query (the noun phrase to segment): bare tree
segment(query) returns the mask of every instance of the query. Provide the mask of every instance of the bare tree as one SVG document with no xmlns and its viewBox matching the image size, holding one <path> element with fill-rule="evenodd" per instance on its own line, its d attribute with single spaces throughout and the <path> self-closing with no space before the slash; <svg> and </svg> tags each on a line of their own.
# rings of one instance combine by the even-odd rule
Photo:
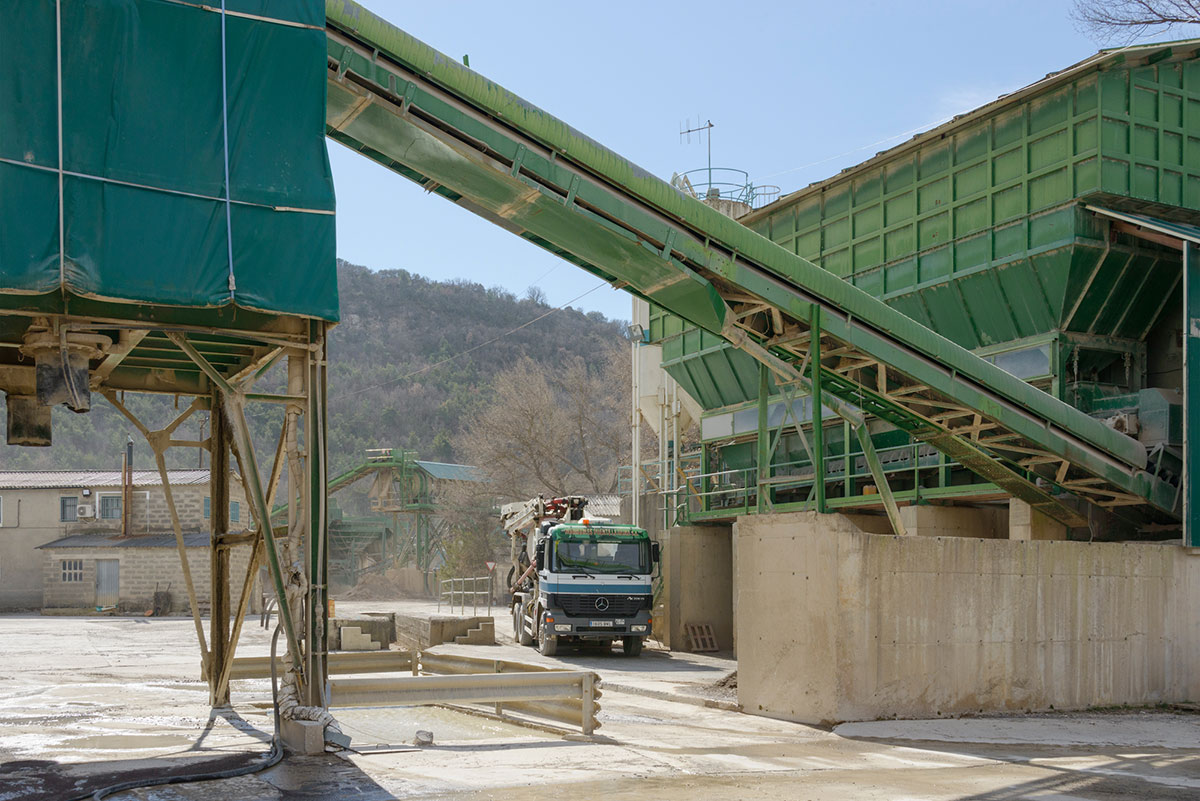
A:
<svg viewBox="0 0 1200 801">
<path fill-rule="evenodd" d="M 492 382 L 490 402 L 457 440 L 457 452 L 486 473 L 493 494 L 505 500 L 519 500 L 535 494 L 610 493 L 617 491 L 617 467 L 627 456 L 630 446 L 629 406 L 630 399 L 628 348 L 615 344 L 598 352 L 592 360 L 571 359 L 551 370 L 527 359 L 497 374 Z"/>
<path fill-rule="evenodd" d="M 1101 40 L 1131 42 L 1147 34 L 1166 31 L 1177 26 L 1200 23 L 1200 0 L 1075 0 L 1072 16 L 1086 30 Z"/>
</svg>

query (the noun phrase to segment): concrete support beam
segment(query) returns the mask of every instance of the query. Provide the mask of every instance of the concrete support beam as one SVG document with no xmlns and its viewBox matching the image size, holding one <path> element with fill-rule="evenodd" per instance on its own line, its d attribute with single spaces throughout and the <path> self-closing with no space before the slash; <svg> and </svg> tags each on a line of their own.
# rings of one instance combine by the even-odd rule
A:
<svg viewBox="0 0 1200 801">
<path fill-rule="evenodd" d="M 1066 526 L 1045 515 L 1020 499 L 1012 498 L 1009 503 L 1008 528 L 1008 539 L 1029 541 L 1036 540 L 1067 540 L 1069 531 Z"/>
<path fill-rule="evenodd" d="M 975 507 L 917 505 L 904 507 L 899 511 L 909 534 L 930 537 L 969 537 L 989 539 L 1002 539 L 1008 535 L 1008 510 L 1003 507 Z"/>
</svg>

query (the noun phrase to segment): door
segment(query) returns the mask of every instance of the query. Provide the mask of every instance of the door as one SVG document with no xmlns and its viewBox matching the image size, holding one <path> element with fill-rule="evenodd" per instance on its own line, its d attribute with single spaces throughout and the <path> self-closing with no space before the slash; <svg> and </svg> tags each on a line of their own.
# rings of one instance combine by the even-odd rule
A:
<svg viewBox="0 0 1200 801">
<path fill-rule="evenodd" d="M 119 588 L 119 560 L 113 559 L 97 559 L 95 563 L 96 571 L 95 576 L 96 606 L 100 608 L 114 607 L 118 604 Z"/>
</svg>

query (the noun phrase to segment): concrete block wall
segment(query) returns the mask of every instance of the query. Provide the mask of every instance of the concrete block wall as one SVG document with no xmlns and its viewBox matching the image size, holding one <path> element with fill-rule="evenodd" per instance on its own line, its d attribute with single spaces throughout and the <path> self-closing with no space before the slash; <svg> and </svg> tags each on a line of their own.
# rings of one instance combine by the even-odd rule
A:
<svg viewBox="0 0 1200 801">
<path fill-rule="evenodd" d="M 43 573 L 44 598 L 43 603 L 46 608 L 82 608 L 95 606 L 95 559 L 117 559 L 119 563 L 119 600 L 122 610 L 137 612 L 151 608 L 155 586 L 172 594 L 172 614 L 190 614 L 190 606 L 182 569 L 177 551 L 173 548 L 132 547 L 128 548 L 82 548 L 45 550 Z M 210 551 L 206 548 L 188 548 L 188 559 L 201 613 L 207 614 L 211 609 L 211 574 Z M 238 545 L 231 550 L 230 609 L 236 608 L 250 554 L 249 545 Z M 84 579 L 80 582 L 62 582 L 61 561 L 81 558 L 84 564 Z M 251 597 L 251 613 L 260 611 L 260 586 L 256 570 Z"/>
<path fill-rule="evenodd" d="M 161 486 L 135 487 L 132 507 L 131 526 L 134 534 L 161 533 L 174 531 L 165 494 Z M 172 492 L 182 528 L 186 531 L 208 531 L 212 521 L 204 516 L 204 499 L 211 496 L 210 486 L 206 484 L 173 486 Z M 121 529 L 121 520 L 96 518 L 61 524 L 65 534 L 92 533 L 118 533 Z M 231 522 L 230 530 L 237 531 L 248 526 L 251 520 L 250 510 L 246 503 L 244 489 L 240 481 L 233 479 L 230 483 L 230 500 L 239 503 L 239 522 Z M 99 514 L 100 494 L 119 493 L 119 489 L 104 488 L 96 491 L 90 498 L 79 500 L 95 505 Z M 59 495 L 69 495 L 69 491 L 54 491 L 54 514 L 58 512 L 57 499 Z"/>
<path fill-rule="evenodd" d="M 1035 541 L 949 537 L 896 537 L 864 533 L 848 516 L 799 513 L 742 517 L 736 524 L 739 700 L 748 712 L 812 723 L 897 717 L 921 718 L 1003 710 L 1079 709 L 1097 705 L 1179 702 L 1200 698 L 1200 556 L 1177 545 Z"/>
<path fill-rule="evenodd" d="M 95 606 L 95 554 L 88 554 L 86 549 L 65 549 L 44 552 L 41 577 L 43 584 L 43 606 L 51 608 L 82 608 Z M 81 580 L 63 582 L 62 564 L 63 560 L 82 560 L 83 572 Z"/>
</svg>

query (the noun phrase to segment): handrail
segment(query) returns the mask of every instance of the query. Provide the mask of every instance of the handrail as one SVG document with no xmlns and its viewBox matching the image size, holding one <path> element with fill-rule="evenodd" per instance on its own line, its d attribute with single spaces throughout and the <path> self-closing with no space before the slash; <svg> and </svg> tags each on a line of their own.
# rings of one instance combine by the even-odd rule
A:
<svg viewBox="0 0 1200 801">
<path fill-rule="evenodd" d="M 492 611 L 493 589 L 493 577 L 490 573 L 488 576 L 443 579 L 439 581 L 439 590 L 438 609 L 440 613 L 443 600 L 449 604 L 449 611 L 453 615 L 456 597 L 460 608 L 460 613 L 465 615 L 466 596 L 471 595 L 472 614 L 477 616 L 479 605 L 479 595 L 485 595 L 487 602 L 487 615 L 491 617 Z M 487 583 L 486 589 L 480 591 L 479 586 L 480 581 Z M 471 582 L 471 590 L 466 589 L 467 581 Z"/>
</svg>

